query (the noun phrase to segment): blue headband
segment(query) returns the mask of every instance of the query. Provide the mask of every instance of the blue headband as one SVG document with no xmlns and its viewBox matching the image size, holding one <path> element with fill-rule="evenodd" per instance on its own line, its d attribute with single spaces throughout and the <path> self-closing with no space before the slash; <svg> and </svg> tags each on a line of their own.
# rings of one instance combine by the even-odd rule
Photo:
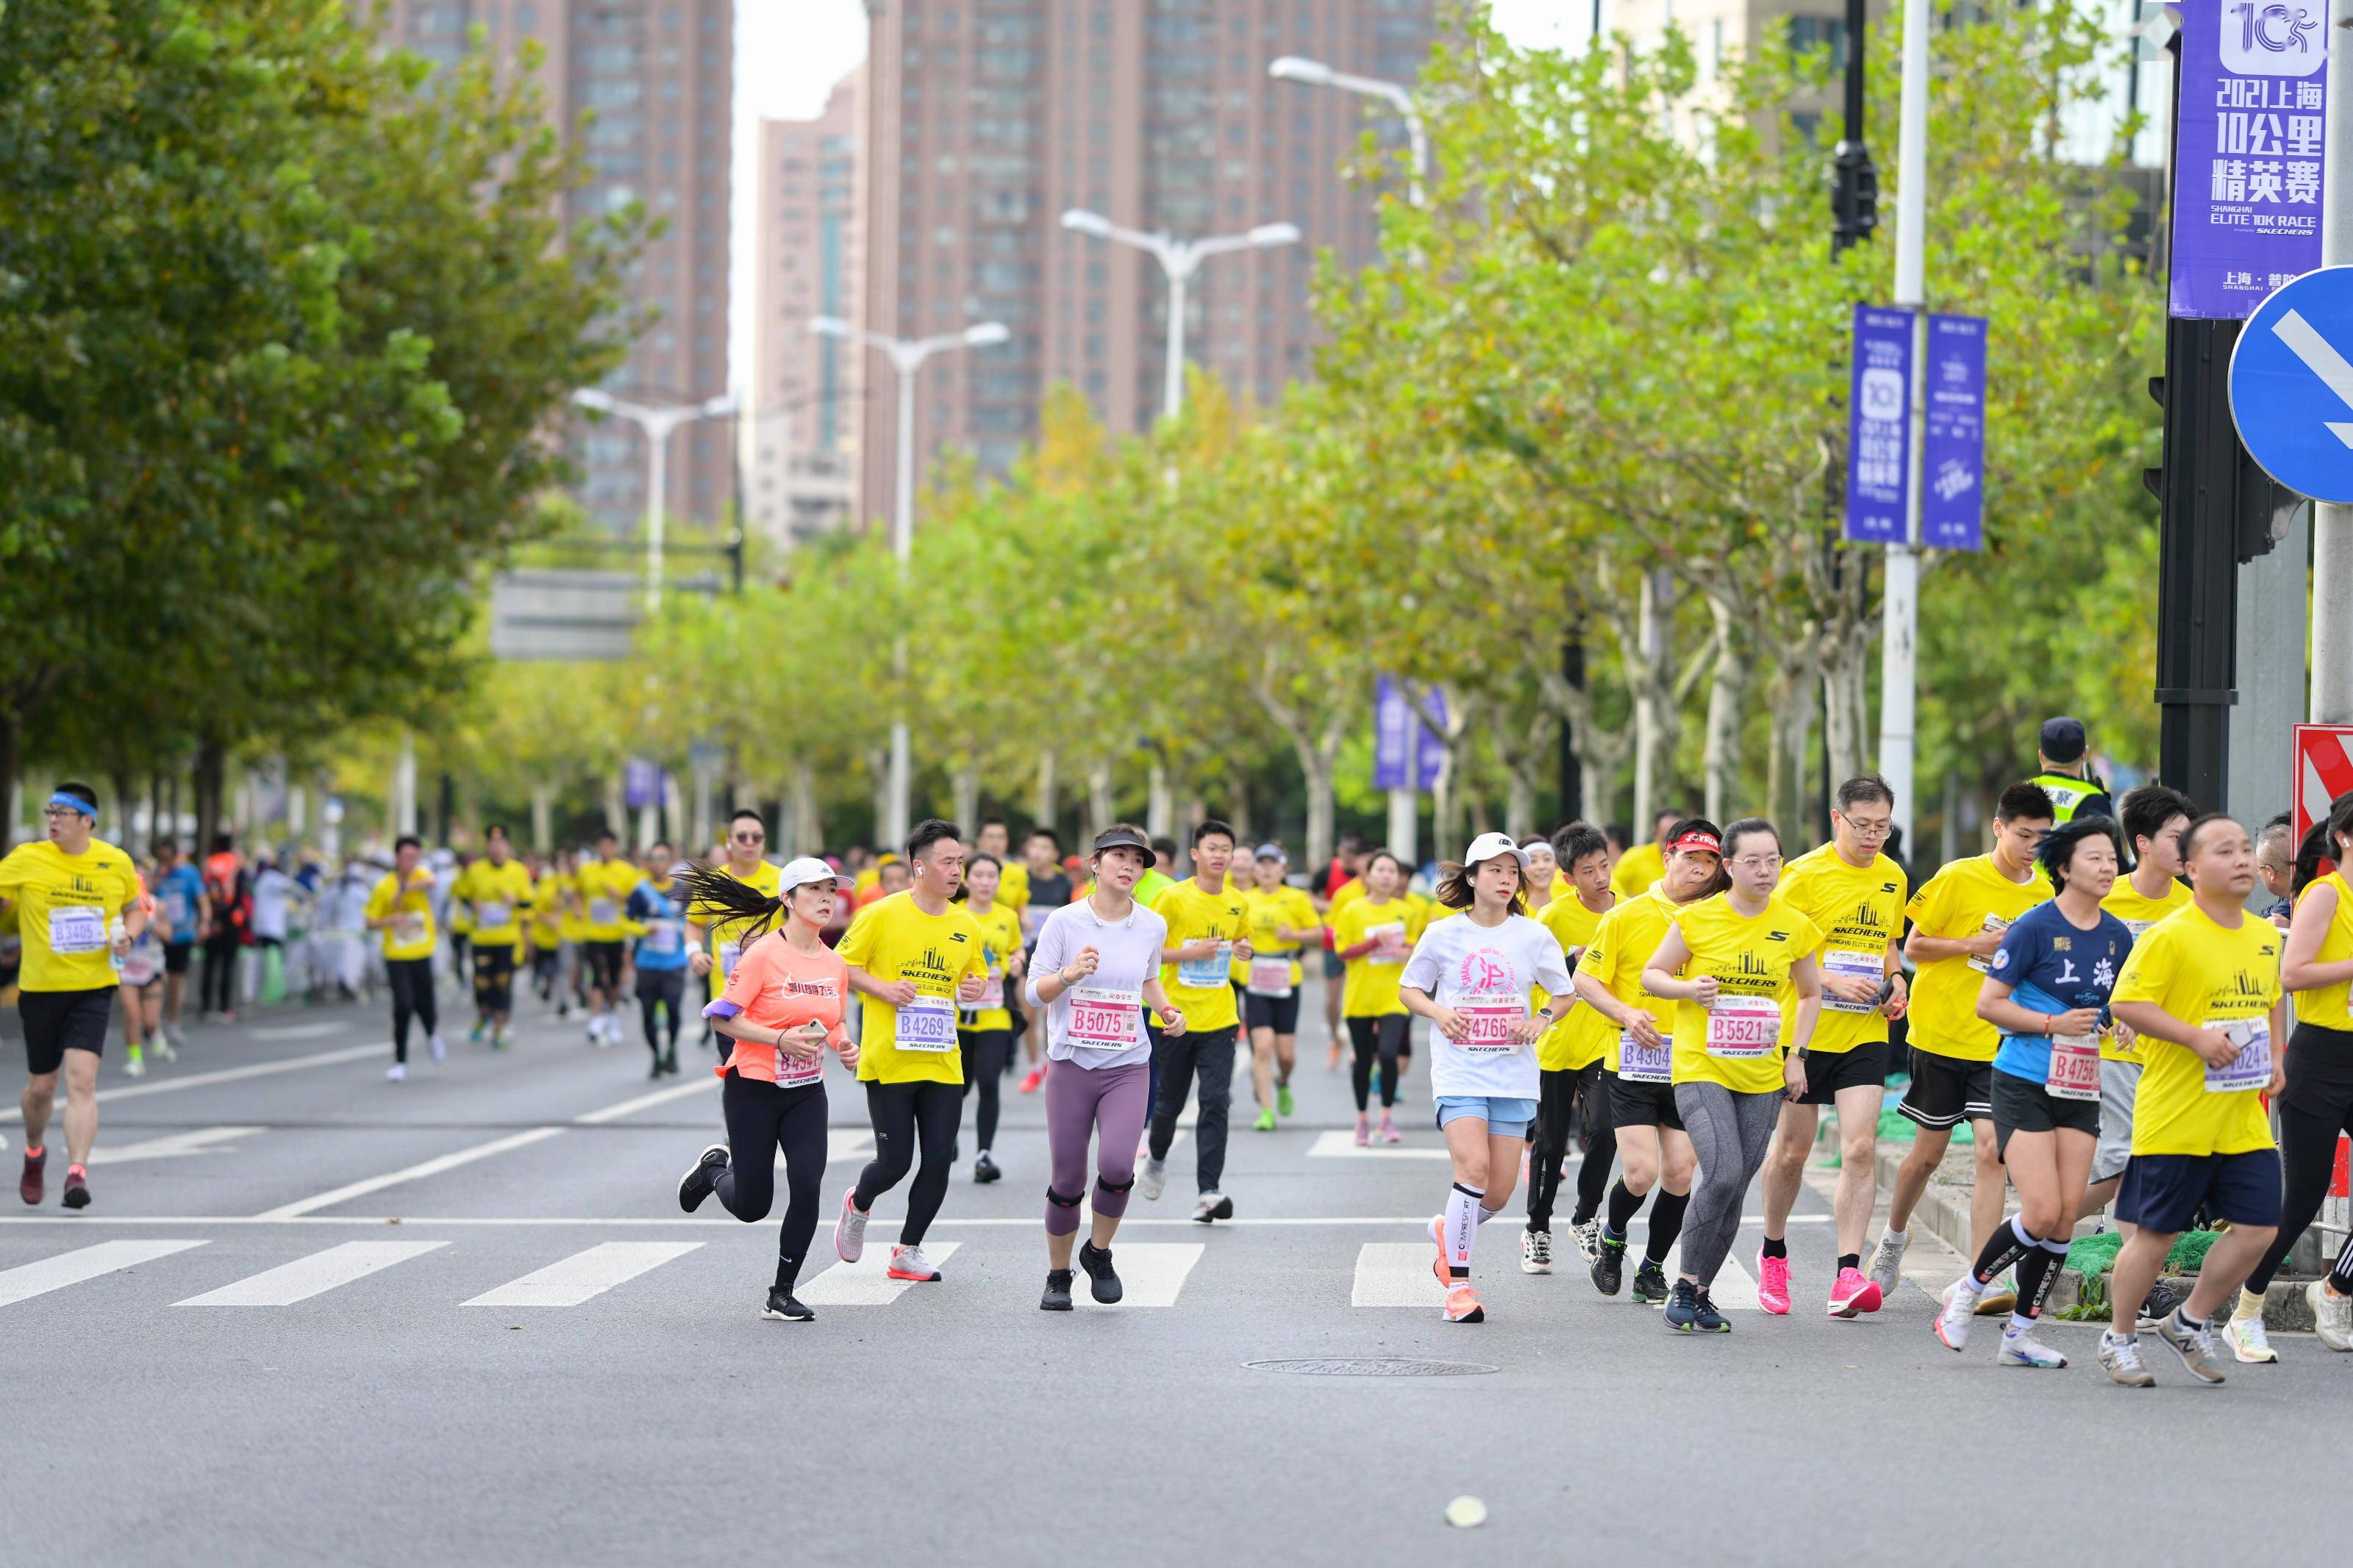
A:
<svg viewBox="0 0 2353 1568">
<path fill-rule="evenodd" d="M 69 809 L 90 817 L 94 821 L 97 814 L 94 805 L 77 796 L 60 792 L 52 795 L 47 803 L 48 805 Z"/>
</svg>

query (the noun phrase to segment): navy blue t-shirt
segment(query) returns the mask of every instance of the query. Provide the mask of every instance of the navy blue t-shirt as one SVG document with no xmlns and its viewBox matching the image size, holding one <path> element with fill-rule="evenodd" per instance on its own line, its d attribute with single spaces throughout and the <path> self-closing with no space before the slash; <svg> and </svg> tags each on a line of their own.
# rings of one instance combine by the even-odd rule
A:
<svg viewBox="0 0 2353 1568">
<path fill-rule="evenodd" d="M 2012 986 L 2012 1000 L 2029 1011 L 2054 1015 L 2083 1007 L 2105 1009 L 2114 985 L 2134 941 L 2128 929 L 2120 919 L 2102 909 L 2096 926 L 2087 931 L 2070 922 L 2054 900 L 2034 907 L 2010 925 L 1990 963 L 1989 977 Z M 1993 1065 L 1999 1070 L 2042 1083 L 2049 1077 L 2050 1044 L 2047 1035 L 2016 1036 L 2004 1031 Z"/>
</svg>

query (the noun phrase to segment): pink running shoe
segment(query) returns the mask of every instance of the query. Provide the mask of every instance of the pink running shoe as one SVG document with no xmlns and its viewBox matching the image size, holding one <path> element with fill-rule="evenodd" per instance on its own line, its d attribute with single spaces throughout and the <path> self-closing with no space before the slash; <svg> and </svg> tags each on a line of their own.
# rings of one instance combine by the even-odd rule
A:
<svg viewBox="0 0 2353 1568">
<path fill-rule="evenodd" d="M 1367 1117 L 1361 1112 L 1356 1120 L 1354 1135 L 1354 1144 L 1358 1147 L 1368 1146 L 1370 1139 L 1370 1124 Z"/>
<path fill-rule="evenodd" d="M 1483 1308 L 1472 1288 L 1466 1282 L 1457 1282 L 1448 1289 L 1443 1310 L 1445 1319 L 1451 1322 L 1482 1322 L 1484 1319 Z"/>
<path fill-rule="evenodd" d="M 1442 1287 L 1453 1284 L 1450 1271 L 1450 1260 L 1443 1237 L 1444 1215 L 1434 1215 L 1429 1230 L 1437 1251 L 1432 1267 L 1434 1275 Z"/>
<path fill-rule="evenodd" d="M 1391 1114 L 1385 1110 L 1380 1119 L 1378 1129 L 1379 1134 L 1385 1143 L 1395 1144 L 1401 1142 L 1401 1134 L 1394 1124 Z"/>
<path fill-rule="evenodd" d="M 862 1257 L 863 1237 L 869 1215 L 854 1207 L 855 1188 L 846 1191 L 834 1233 L 834 1242 L 838 1257 L 845 1262 L 855 1263 Z"/>
<path fill-rule="evenodd" d="M 1831 1291 L 1828 1303 L 1828 1315 L 1840 1318 L 1852 1318 L 1862 1312 L 1875 1312 L 1882 1306 L 1883 1297 L 1879 1285 L 1866 1277 L 1855 1267 L 1841 1268 Z"/>
<path fill-rule="evenodd" d="M 1769 1314 L 1787 1315 L 1790 1305 L 1788 1263 L 1787 1258 L 1767 1258 L 1760 1252 L 1757 1261 L 1758 1279 L 1757 1296 L 1760 1307 Z"/>
</svg>

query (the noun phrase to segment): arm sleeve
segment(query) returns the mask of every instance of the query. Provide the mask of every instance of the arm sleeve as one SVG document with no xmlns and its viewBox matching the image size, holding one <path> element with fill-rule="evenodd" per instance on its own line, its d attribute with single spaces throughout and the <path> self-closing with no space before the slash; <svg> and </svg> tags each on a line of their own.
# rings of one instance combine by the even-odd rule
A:
<svg viewBox="0 0 2353 1568">
<path fill-rule="evenodd" d="M 1022 985 L 1025 1000 L 1029 1006 L 1041 1008 L 1050 1005 L 1039 996 L 1037 987 L 1039 977 L 1046 973 L 1058 972 L 1069 962 L 1068 922 L 1050 917 L 1040 931 L 1034 953 L 1025 973 Z"/>
</svg>

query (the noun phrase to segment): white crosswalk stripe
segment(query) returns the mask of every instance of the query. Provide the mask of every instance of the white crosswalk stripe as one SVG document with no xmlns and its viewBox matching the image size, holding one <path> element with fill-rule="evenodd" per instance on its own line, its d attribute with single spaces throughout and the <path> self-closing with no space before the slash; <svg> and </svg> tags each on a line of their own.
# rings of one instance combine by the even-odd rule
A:
<svg viewBox="0 0 2353 1568">
<path fill-rule="evenodd" d="M 182 1307 L 210 1306 L 272 1307 L 293 1304 L 449 1245 L 443 1241 L 408 1242 L 360 1242 L 344 1243 L 175 1303 Z"/>
<path fill-rule="evenodd" d="M 528 1307 L 575 1307 L 623 1283 L 702 1247 L 702 1243 L 644 1243 L 607 1242 L 585 1250 L 465 1301 L 465 1306 Z"/>
<path fill-rule="evenodd" d="M 1436 1161 L 1447 1161 L 1451 1156 L 1443 1146 L 1391 1145 L 1376 1143 L 1361 1147 L 1355 1145 L 1353 1131 L 1335 1129 L 1321 1132 L 1307 1152 L 1310 1158 L 1335 1158 Z"/>
<path fill-rule="evenodd" d="M 1120 1308 L 1164 1308 L 1175 1306 L 1188 1274 L 1206 1250 L 1205 1244 L 1113 1244 L 1113 1264 L 1124 1288 Z M 1073 1300 L 1086 1306 L 1094 1307 L 1082 1270 L 1073 1286 Z"/>
<path fill-rule="evenodd" d="M 914 1281 L 894 1280 L 888 1277 L 891 1250 L 889 1245 L 869 1245 L 857 1263 L 836 1263 L 797 1289 L 798 1299 L 812 1306 L 863 1306 L 888 1305 L 915 1285 Z M 945 1242 L 930 1245 L 925 1254 L 934 1265 L 943 1266 L 961 1247 L 959 1243 Z M 821 1227 L 818 1245 L 827 1245 Z"/>
<path fill-rule="evenodd" d="M 183 1240 L 123 1240 L 100 1243 L 0 1272 L 0 1306 L 7 1306 L 55 1290 L 206 1245 L 204 1239 Z"/>
<path fill-rule="evenodd" d="M 1366 1243 L 1358 1248 L 1349 1304 L 1358 1308 L 1440 1308 L 1445 1296 L 1432 1271 L 1435 1245 L 1425 1241 L 1410 1243 Z"/>
</svg>

